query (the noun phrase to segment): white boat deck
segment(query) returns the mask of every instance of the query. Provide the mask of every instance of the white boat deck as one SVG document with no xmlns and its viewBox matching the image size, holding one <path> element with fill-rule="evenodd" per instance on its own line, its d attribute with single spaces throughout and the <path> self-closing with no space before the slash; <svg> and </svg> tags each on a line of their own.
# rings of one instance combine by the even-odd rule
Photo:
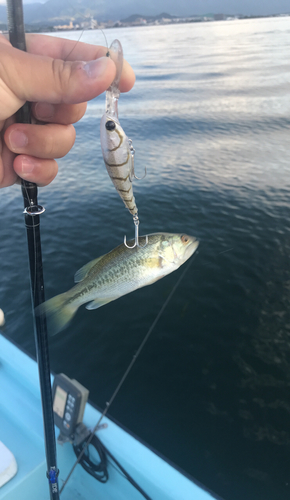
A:
<svg viewBox="0 0 290 500">
<path fill-rule="evenodd" d="M 0 500 L 49 500 L 49 494 L 46 473 L 42 417 L 37 366 L 35 362 L 0 334 L 0 440 L 15 456 L 18 468 L 17 474 L 0 489 Z M 98 436 L 127 471 L 153 500 L 211 500 L 213 496 L 182 474 L 124 430 L 106 417 L 104 421 L 109 425 L 106 429 L 99 431 Z M 141 500 L 143 496 L 112 466 L 108 465 L 109 479 L 104 485 L 92 477 L 78 465 L 61 496 L 61 500 L 86 500 L 94 498 L 100 500 Z M 60 487 L 76 458 L 70 443 L 62 446 L 57 445 L 58 465 L 60 472 L 59 481 Z M 92 429 L 101 414 L 96 409 L 87 403 L 83 422 Z"/>
</svg>

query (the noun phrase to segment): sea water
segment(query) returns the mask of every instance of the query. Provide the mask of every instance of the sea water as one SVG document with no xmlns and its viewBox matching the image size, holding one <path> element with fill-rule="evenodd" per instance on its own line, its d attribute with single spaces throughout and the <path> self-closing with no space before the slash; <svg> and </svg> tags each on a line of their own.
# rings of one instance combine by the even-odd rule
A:
<svg viewBox="0 0 290 500">
<path fill-rule="evenodd" d="M 147 176 L 133 185 L 139 210 L 141 234 L 163 231 L 184 232 L 199 238 L 200 245 L 189 269 L 158 323 L 110 410 L 111 416 L 188 473 L 227 500 L 264 499 L 289 499 L 290 426 L 290 113 L 290 17 L 275 18 L 105 30 L 109 45 L 115 37 L 121 41 L 126 58 L 134 68 L 137 79 L 132 92 L 120 95 L 119 120 L 135 148 L 136 175 L 142 176 L 146 166 Z M 39 202 L 47 207 L 41 223 L 45 281 L 47 299 L 73 286 L 73 275 L 85 263 L 107 252 L 134 234 L 132 219 L 113 187 L 103 163 L 99 134 L 100 119 L 105 109 L 105 99 L 103 95 L 89 103 L 86 115 L 76 126 L 76 144 L 68 156 L 59 161 L 60 171 L 56 180 L 48 187 L 39 190 Z M 94 311 L 81 308 L 68 329 L 50 340 L 51 366 L 54 372 L 64 372 L 89 388 L 91 401 L 104 408 L 121 377 L 182 271 L 181 269 L 159 282 Z M 26 245 L 20 188 L 16 186 L 0 191 L 0 226 L 0 306 L 6 314 L 6 334 L 32 354 L 34 350 Z M 82 41 L 105 44 L 101 31 L 83 32 Z M 77 40 L 80 34 L 71 32 L 67 37 Z"/>
</svg>

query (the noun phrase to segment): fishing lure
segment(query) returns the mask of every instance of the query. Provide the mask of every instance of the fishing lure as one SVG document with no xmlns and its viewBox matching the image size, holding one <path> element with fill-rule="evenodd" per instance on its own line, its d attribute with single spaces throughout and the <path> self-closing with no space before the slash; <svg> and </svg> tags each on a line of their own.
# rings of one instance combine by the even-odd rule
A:
<svg viewBox="0 0 290 500">
<path fill-rule="evenodd" d="M 101 138 L 101 145 L 104 161 L 109 175 L 116 189 L 128 210 L 132 214 L 135 227 L 135 244 L 129 248 L 140 247 L 138 233 L 139 223 L 138 210 L 133 192 L 133 188 L 132 184 L 133 178 L 139 178 L 135 175 L 134 166 L 134 157 L 135 151 L 133 147 L 132 142 L 126 135 L 120 124 L 118 117 L 118 101 L 120 94 L 119 86 L 123 64 L 123 52 L 121 44 L 118 40 L 114 40 L 111 45 L 108 54 L 114 62 L 116 66 L 116 75 L 114 80 L 109 88 L 106 92 L 106 110 L 101 120 L 100 136 Z M 128 247 L 125 235 L 124 240 L 124 244 Z M 146 238 L 145 245 L 148 242 Z"/>
</svg>

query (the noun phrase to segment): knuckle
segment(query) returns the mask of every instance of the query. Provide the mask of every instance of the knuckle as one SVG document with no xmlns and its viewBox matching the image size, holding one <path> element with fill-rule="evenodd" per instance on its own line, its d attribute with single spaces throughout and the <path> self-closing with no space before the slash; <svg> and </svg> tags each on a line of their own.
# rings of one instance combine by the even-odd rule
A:
<svg viewBox="0 0 290 500">
<path fill-rule="evenodd" d="M 35 177 L 34 181 L 39 187 L 43 187 L 48 185 L 53 181 L 56 176 L 58 172 L 58 165 L 56 161 L 54 160 L 41 160 L 39 164 L 38 169 L 37 175 L 35 175 Z"/>
<path fill-rule="evenodd" d="M 53 134 L 49 133 L 47 133 L 45 137 L 45 141 L 43 145 L 44 149 L 44 153 L 47 158 L 51 158 L 54 157 L 55 153 L 55 140 Z"/>
<path fill-rule="evenodd" d="M 87 103 L 81 103 L 76 107 L 76 111 L 74 119 L 74 123 L 79 121 L 85 114 L 87 107 Z"/>
<path fill-rule="evenodd" d="M 60 158 L 66 155 L 73 146 L 75 141 L 76 133 L 73 125 L 48 125 L 48 130 L 50 131 L 46 134 L 45 145 L 45 157 L 50 158 Z"/>
<path fill-rule="evenodd" d="M 65 61 L 58 59 L 52 59 L 52 71 L 57 91 L 61 101 L 64 101 L 68 90 L 72 72 L 72 68 L 71 64 Z"/>
<path fill-rule="evenodd" d="M 53 161 L 49 174 L 46 180 L 47 184 L 51 183 L 54 179 L 56 176 L 58 172 L 58 165 L 56 161 Z"/>
<path fill-rule="evenodd" d="M 73 125 L 69 125 L 68 128 L 69 126 L 70 140 L 70 145 L 71 143 L 70 147 L 72 147 L 74 145 L 76 137 L 76 131 Z"/>
</svg>

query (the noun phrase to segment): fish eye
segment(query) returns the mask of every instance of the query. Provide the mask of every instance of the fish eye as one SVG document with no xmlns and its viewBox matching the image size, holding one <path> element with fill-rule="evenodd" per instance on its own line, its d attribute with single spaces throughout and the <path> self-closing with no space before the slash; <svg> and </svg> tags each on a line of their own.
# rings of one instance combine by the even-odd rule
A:
<svg viewBox="0 0 290 500">
<path fill-rule="evenodd" d="M 116 125 L 114 121 L 110 120 L 108 120 L 105 125 L 106 129 L 109 131 L 111 131 L 115 129 Z"/>
<path fill-rule="evenodd" d="M 186 244 L 187 242 L 188 244 L 189 239 L 190 238 L 186 235 L 182 235 L 181 237 L 181 241 Z"/>
</svg>

